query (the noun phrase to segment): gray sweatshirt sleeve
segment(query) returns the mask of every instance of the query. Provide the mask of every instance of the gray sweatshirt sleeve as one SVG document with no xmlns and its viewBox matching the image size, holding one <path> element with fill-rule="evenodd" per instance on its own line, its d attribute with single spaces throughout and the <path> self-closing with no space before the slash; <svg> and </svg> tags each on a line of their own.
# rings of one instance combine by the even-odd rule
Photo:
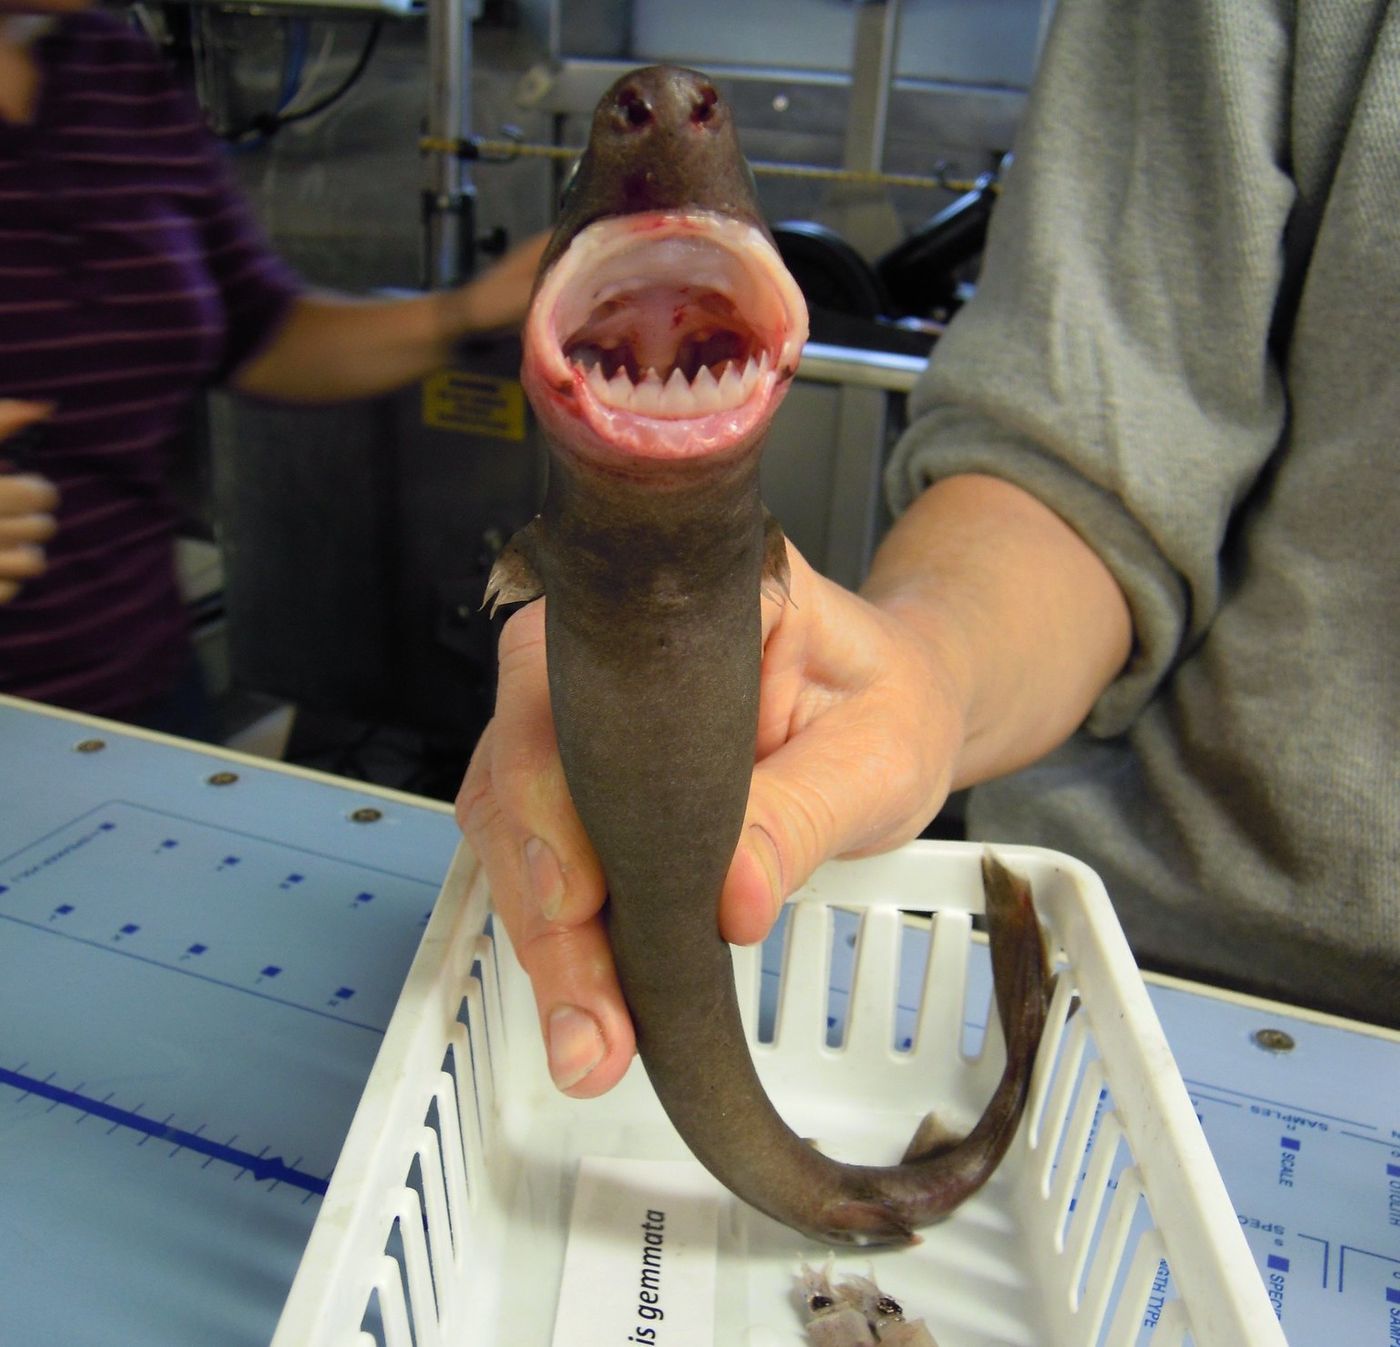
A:
<svg viewBox="0 0 1400 1347">
<path fill-rule="evenodd" d="M 1206 632 L 1230 580 L 1224 554 L 1235 511 L 1265 479 L 1286 418 L 1285 394 L 1270 342 L 1282 269 L 1285 225 L 1295 193 L 1288 169 L 1286 94 L 1290 39 L 1283 0 L 1061 0 L 992 228 L 978 293 L 952 323 L 911 400 L 911 424 L 892 458 L 886 485 L 896 511 L 936 479 L 967 472 L 988 473 L 1020 484 L 1053 508 L 1099 552 L 1129 598 L 1136 646 L 1130 664 L 1094 707 L 1087 728 L 1104 737 L 1124 730 L 1177 660 Z"/>
</svg>

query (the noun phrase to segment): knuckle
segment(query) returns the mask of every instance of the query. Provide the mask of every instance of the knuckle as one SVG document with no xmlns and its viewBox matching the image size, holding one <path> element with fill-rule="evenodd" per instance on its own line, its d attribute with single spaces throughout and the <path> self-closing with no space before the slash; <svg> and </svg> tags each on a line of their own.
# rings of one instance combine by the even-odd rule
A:
<svg viewBox="0 0 1400 1347">
<path fill-rule="evenodd" d="M 37 512 L 51 511 L 58 504 L 59 494 L 57 489 L 48 479 L 37 476 L 29 476 L 24 479 L 27 490 L 27 497 L 30 509 Z"/>
<path fill-rule="evenodd" d="M 484 760 L 489 754 L 490 748 L 488 741 L 491 728 L 489 724 L 469 765 L 455 801 L 454 809 L 459 828 L 474 845 L 489 836 L 500 817 L 491 770 Z"/>
<path fill-rule="evenodd" d="M 829 853 L 837 828 L 837 809 L 821 789 L 810 781 L 778 783 L 778 811 L 783 823 L 775 832 L 781 859 L 784 885 L 789 890 L 802 882 Z"/>
<path fill-rule="evenodd" d="M 8 517 L 0 516 L 0 549 L 11 550 L 25 544 L 41 544 L 51 539 L 56 531 L 56 522 L 52 516 L 44 513 L 12 515 Z"/>
</svg>

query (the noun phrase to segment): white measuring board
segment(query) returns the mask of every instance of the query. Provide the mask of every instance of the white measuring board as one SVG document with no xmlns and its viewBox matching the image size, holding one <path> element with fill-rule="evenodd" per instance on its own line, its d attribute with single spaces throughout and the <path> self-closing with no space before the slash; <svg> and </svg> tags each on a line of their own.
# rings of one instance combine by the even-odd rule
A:
<svg viewBox="0 0 1400 1347">
<path fill-rule="evenodd" d="M 260 1344 L 269 1340 L 359 1097 L 459 833 L 445 809 L 44 713 L 0 698 L 0 1260 L 6 1288 L 0 1338 L 6 1347 L 102 1344 Z"/>
<path fill-rule="evenodd" d="M 1147 978 L 1147 987 L 1290 1347 L 1389 1347 L 1400 1340 L 1400 1040 L 1268 1004 L 1215 995 Z M 853 913 L 836 911 L 827 1040 L 839 1045 L 853 967 L 857 920 Z M 911 924 L 902 943 L 896 1038 L 907 1048 L 928 952 L 927 929 Z M 964 1051 L 979 1051 L 992 987 L 986 945 L 976 944 L 969 953 L 967 1006 L 979 1017 L 964 1025 Z M 771 1035 L 782 953 L 782 920 L 764 950 L 760 1036 Z M 1280 1030 L 1293 1042 L 1289 1051 L 1266 1051 L 1254 1038 L 1259 1031 Z"/>
<path fill-rule="evenodd" d="M 1295 1015 L 1201 996 L 1189 990 L 1148 984 L 1150 993 L 1291 1347 L 1333 1347 L 1400 1342 L 1400 1042 Z M 1260 1030 L 1283 1030 L 1294 1042 L 1288 1053 L 1262 1050 L 1252 1037 Z"/>
</svg>

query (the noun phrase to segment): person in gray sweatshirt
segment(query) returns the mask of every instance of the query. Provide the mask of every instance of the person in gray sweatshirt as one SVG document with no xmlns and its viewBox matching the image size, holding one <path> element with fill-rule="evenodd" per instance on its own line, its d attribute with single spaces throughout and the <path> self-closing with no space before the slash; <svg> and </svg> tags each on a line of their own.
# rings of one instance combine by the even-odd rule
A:
<svg viewBox="0 0 1400 1347">
<path fill-rule="evenodd" d="M 1060 0 L 992 228 L 977 291 L 939 342 L 887 471 L 897 518 L 857 596 L 816 575 L 792 549 L 792 603 L 766 601 L 760 744 L 745 831 L 721 900 L 721 931 L 735 942 L 761 938 L 783 900 L 826 858 L 879 851 L 919 834 L 954 789 L 969 786 L 972 837 L 1049 845 L 1083 858 L 1103 876 L 1134 951 L 1145 965 L 1380 1023 L 1400 1024 L 1400 145 L 1400 0 Z M 543 676 L 538 604 L 506 624 L 498 708 L 465 779 L 458 812 L 533 980 L 559 1085 L 580 1096 L 600 1093 L 620 1078 L 634 1046 L 599 921 L 603 880 L 561 783 Z"/>
<path fill-rule="evenodd" d="M 1400 6 L 1385 0 L 1199 0 L 1174 4 L 1064 3 L 1021 140 L 1022 167 L 1000 208 L 980 292 L 933 361 L 888 480 L 900 506 L 933 482 L 966 472 L 993 473 L 1036 495 L 1094 549 L 1122 590 L 1134 637 L 1126 664 L 1095 700 L 1081 733 L 1035 766 L 974 791 L 968 821 L 975 836 L 1051 844 L 1089 859 L 1105 878 L 1131 943 L 1147 963 L 1390 1023 L 1400 1017 L 1400 329 Z"/>
</svg>

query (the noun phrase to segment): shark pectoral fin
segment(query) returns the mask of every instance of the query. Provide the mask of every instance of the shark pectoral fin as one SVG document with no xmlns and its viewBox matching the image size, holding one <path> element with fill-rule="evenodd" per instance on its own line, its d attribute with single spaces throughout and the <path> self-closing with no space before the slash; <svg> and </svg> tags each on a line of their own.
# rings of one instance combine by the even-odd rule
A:
<svg viewBox="0 0 1400 1347">
<path fill-rule="evenodd" d="M 790 569 L 787 555 L 785 535 L 778 520 L 764 509 L 764 553 L 761 586 L 762 595 L 781 605 L 792 602 L 790 590 Z"/>
<path fill-rule="evenodd" d="M 901 1159 L 901 1164 L 930 1159 L 953 1150 L 966 1138 L 954 1132 L 941 1122 L 934 1113 L 930 1112 L 920 1122 Z"/>
<path fill-rule="evenodd" d="M 538 534 L 538 518 L 519 530 L 499 553 L 490 573 L 484 595 L 482 607 L 490 606 L 490 614 L 493 618 L 502 605 L 528 602 L 544 594 L 544 585 L 538 576 L 532 559 Z"/>
</svg>

